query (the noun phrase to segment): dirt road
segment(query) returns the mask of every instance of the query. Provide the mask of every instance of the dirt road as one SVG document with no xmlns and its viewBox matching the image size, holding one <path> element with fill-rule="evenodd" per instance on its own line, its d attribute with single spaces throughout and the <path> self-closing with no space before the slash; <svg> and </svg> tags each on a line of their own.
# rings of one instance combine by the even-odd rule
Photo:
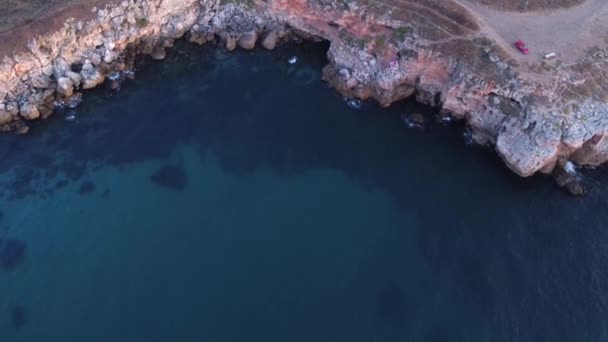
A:
<svg viewBox="0 0 608 342">
<path fill-rule="evenodd" d="M 589 0 L 582 4 L 568 9 L 562 9 L 522 13 L 501 11 L 480 5 L 469 0 L 452 0 L 466 7 L 478 17 L 479 21 L 485 25 L 488 34 L 509 51 L 521 62 L 537 63 L 542 59 L 544 54 L 554 52 L 558 54 L 560 60 L 565 63 L 572 63 L 584 56 L 589 48 L 606 44 L 605 38 L 608 33 L 608 0 Z M 522 57 L 513 47 L 513 43 L 520 39 L 524 40 L 531 50 L 531 55 Z"/>
</svg>

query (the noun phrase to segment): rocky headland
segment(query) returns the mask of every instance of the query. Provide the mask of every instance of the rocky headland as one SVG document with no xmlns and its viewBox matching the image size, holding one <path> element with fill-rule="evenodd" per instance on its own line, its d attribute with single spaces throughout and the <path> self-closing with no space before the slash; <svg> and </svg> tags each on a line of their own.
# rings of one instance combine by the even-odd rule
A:
<svg viewBox="0 0 608 342">
<path fill-rule="evenodd" d="M 509 168 L 524 177 L 540 172 L 554 175 L 560 184 L 576 195 L 584 191 L 576 181 L 576 166 L 595 166 L 608 161 L 608 39 L 608 5 L 601 0 L 556 1 L 446 0 L 250 0 L 243 1 L 195 0 L 127 0 L 120 2 L 97 0 L 50 1 L 43 5 L 32 2 L 32 7 L 10 13 L 11 0 L 0 1 L 0 47 L 0 128 L 5 131 L 27 132 L 28 121 L 49 117 L 57 106 L 75 105 L 80 97 L 80 91 L 106 83 L 117 85 L 122 79 L 133 76 L 132 68 L 135 57 L 142 53 L 161 60 L 175 40 L 184 37 L 194 43 L 220 42 L 228 49 L 252 49 L 259 45 L 271 49 L 283 42 L 298 38 L 329 41 L 328 63 L 323 72 L 324 78 L 346 97 L 377 100 L 383 106 L 414 95 L 418 101 L 440 108 L 441 115 L 466 121 L 475 143 L 493 146 Z M 524 56 L 512 46 L 515 39 L 524 39 L 532 51 Z"/>
</svg>

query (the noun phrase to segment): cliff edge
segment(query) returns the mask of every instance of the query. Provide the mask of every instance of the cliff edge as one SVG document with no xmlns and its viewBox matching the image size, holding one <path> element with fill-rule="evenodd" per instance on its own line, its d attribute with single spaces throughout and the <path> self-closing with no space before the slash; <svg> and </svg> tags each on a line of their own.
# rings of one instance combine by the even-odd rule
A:
<svg viewBox="0 0 608 342">
<path fill-rule="evenodd" d="M 221 41 L 230 50 L 238 47 L 252 49 L 259 41 L 268 50 L 295 35 L 330 41 L 329 61 L 323 77 L 345 95 L 364 99 L 372 98 L 384 105 L 412 96 L 423 102 L 440 108 L 442 114 L 467 121 L 476 143 L 492 145 L 511 170 L 524 177 L 535 173 L 570 172 L 572 163 L 580 165 L 598 165 L 608 160 L 608 63 L 606 57 L 608 50 L 608 3 L 602 0 L 228 0 L 127 0 L 115 3 L 108 0 L 28 1 L 0 0 L 0 125 L 5 130 L 24 129 L 29 121 L 50 115 L 55 107 L 67 103 L 80 91 L 128 75 L 133 56 L 143 52 L 161 60 L 174 40 L 184 36 L 193 42 Z M 525 56 L 512 45 L 518 39 L 524 40 L 531 52 Z"/>
</svg>

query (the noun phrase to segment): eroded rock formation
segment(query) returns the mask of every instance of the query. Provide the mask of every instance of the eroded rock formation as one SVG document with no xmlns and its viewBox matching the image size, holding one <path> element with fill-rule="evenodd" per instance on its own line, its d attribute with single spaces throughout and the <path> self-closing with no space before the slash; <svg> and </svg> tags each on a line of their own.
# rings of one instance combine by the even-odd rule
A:
<svg viewBox="0 0 608 342">
<path fill-rule="evenodd" d="M 330 41 L 329 63 L 323 72 L 323 77 L 345 95 L 362 99 L 373 98 L 384 106 L 413 95 L 420 101 L 441 108 L 442 113 L 464 120 L 471 128 L 475 142 L 494 146 L 509 168 L 521 176 L 528 176 L 537 172 L 552 173 L 556 165 L 571 161 L 580 165 L 598 165 L 608 160 L 608 111 L 605 104 L 608 97 L 608 67 L 605 42 L 591 47 L 579 46 L 579 56 L 569 56 L 567 64 L 560 59 L 544 60 L 538 53 L 525 60 L 504 40 L 499 28 L 493 29 L 476 10 L 477 2 L 464 0 L 382 0 L 337 1 L 333 0 L 256 0 L 252 2 L 224 3 L 214 0 L 130 0 L 94 10 L 91 20 L 68 20 L 62 28 L 28 42 L 27 48 L 5 54 L 0 65 L 0 124 L 3 130 L 22 128 L 31 120 L 47 117 L 56 105 L 64 103 L 81 90 L 92 88 L 104 82 L 109 75 L 129 73 L 134 55 L 144 53 L 161 60 L 174 40 L 184 36 L 198 44 L 220 40 L 229 51 L 236 48 L 253 49 L 258 43 L 269 50 L 294 35 Z M 608 9 L 594 0 L 587 0 L 598 7 L 594 13 Z"/>
</svg>

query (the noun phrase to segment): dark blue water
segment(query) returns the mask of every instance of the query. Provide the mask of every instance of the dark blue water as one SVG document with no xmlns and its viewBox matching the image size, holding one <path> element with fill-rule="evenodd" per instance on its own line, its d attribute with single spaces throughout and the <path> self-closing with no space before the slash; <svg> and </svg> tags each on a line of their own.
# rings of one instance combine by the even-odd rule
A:
<svg viewBox="0 0 608 342">
<path fill-rule="evenodd" d="M 581 200 L 566 197 L 542 176 L 524 180 L 513 176 L 489 150 L 465 146 L 462 127 L 433 124 L 423 130 L 407 129 L 400 116 L 413 111 L 433 112 L 407 102 L 385 110 L 366 102 L 361 109 L 352 109 L 319 79 L 326 47 L 318 45 L 287 46 L 273 52 L 233 53 L 180 45 L 164 63 L 141 62 L 136 80 L 125 83 L 119 92 L 101 89 L 85 94 L 85 103 L 73 112 L 64 112 L 34 126 L 28 136 L 0 135 L 0 341 L 278 341 L 429 341 L 607 341 L 608 335 L 608 186 L 604 169 L 586 173 L 590 194 Z M 286 62 L 292 54 L 300 57 L 294 66 Z M 76 114 L 77 120 L 67 122 L 64 117 Z"/>
</svg>

